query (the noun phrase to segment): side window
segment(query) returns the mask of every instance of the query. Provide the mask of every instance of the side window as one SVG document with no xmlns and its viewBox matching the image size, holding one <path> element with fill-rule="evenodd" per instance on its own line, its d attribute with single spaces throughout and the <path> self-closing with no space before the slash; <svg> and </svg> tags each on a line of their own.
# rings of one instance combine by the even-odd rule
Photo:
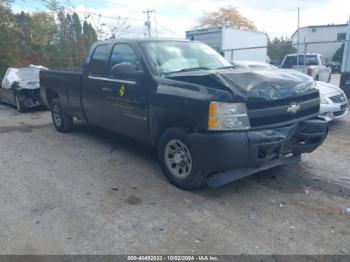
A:
<svg viewBox="0 0 350 262">
<path fill-rule="evenodd" d="M 116 45 L 115 45 L 112 51 L 110 60 L 109 69 L 109 74 L 111 75 L 112 68 L 117 65 L 123 63 L 134 65 L 137 71 L 141 71 L 142 69 L 139 58 L 137 56 L 134 50 L 130 45 L 126 44 L 118 44 Z"/>
<path fill-rule="evenodd" d="M 98 46 L 97 46 L 93 54 L 92 58 L 90 62 L 90 75 L 95 76 L 105 76 L 106 72 L 106 67 L 109 55 L 109 50 L 108 45 L 100 45 Z"/>
</svg>

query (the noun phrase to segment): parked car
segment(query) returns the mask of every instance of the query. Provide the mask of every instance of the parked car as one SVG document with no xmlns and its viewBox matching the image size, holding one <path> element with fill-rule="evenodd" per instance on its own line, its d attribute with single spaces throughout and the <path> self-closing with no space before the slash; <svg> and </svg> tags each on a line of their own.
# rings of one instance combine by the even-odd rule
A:
<svg viewBox="0 0 350 262">
<path fill-rule="evenodd" d="M 210 186 L 215 187 L 276 166 L 290 164 L 300 160 L 300 154 L 312 152 L 323 142 L 327 134 L 327 122 L 316 118 L 319 112 L 320 98 L 313 80 L 306 76 L 294 76 L 284 71 L 248 70 L 236 69 L 213 49 L 200 42 L 183 40 L 145 40 L 122 39 L 99 42 L 92 46 L 82 70 L 50 71 L 40 71 L 41 93 L 46 105 L 50 107 L 54 126 L 60 132 L 69 132 L 73 127 L 73 118 L 77 118 L 139 140 L 157 148 L 159 160 L 165 175 L 172 184 L 183 189 L 193 189 L 201 187 L 207 182 Z"/>
<path fill-rule="evenodd" d="M 333 62 L 332 64 L 331 62 L 331 73 L 334 74 L 340 74 L 341 72 L 341 64 L 337 62 Z"/>
<path fill-rule="evenodd" d="M 342 118 L 347 115 L 348 111 L 348 100 L 343 90 L 334 85 L 327 83 L 319 81 L 315 81 L 316 87 L 320 93 L 320 103 L 321 101 L 320 110 L 320 115 L 318 116 L 329 122 L 333 120 Z M 278 68 L 267 63 L 256 61 L 231 61 L 231 65 L 232 64 L 238 67 L 244 68 L 257 69 L 267 69 L 269 70 L 278 69 Z M 298 71 L 294 71 L 294 74 L 303 74 Z"/>
<path fill-rule="evenodd" d="M 0 89 L 0 100 L 1 102 L 16 106 L 16 107 L 19 112 L 23 112 L 30 108 L 40 106 L 40 94 L 39 71 L 45 68 L 38 66 L 31 66 L 24 68 L 9 68 L 6 73 L 2 81 L 2 85 Z"/>
<path fill-rule="evenodd" d="M 328 64 L 327 59 L 323 55 L 315 53 L 308 53 L 305 55 L 299 55 L 299 66 L 297 66 L 297 54 L 291 54 L 286 56 L 283 61 L 281 67 L 284 69 L 291 69 L 296 70 L 311 76 L 314 80 L 318 81 L 329 82 L 331 78 L 331 69 Z M 305 68 L 304 65 L 304 56 L 305 58 Z"/>
<path fill-rule="evenodd" d="M 320 92 L 321 101 L 320 112 L 320 117 L 324 118 L 328 122 L 333 120 L 342 118 L 348 114 L 348 100 L 343 90 L 336 86 L 331 84 L 322 82 L 316 81 L 316 87 Z"/>
</svg>

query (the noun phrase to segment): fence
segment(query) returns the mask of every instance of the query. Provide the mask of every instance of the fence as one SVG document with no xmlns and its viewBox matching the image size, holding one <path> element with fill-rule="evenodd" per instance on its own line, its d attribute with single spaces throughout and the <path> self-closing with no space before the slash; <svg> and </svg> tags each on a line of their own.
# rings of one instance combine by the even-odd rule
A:
<svg viewBox="0 0 350 262">
<path fill-rule="evenodd" d="M 266 59 L 271 61 L 265 61 L 279 66 L 284 58 L 287 54 L 296 53 L 301 54 L 297 57 L 298 61 L 300 57 L 302 62 L 299 61 L 296 63 L 297 67 L 301 67 L 305 68 L 307 65 L 307 60 L 302 58 L 308 53 L 318 53 L 324 56 L 328 61 L 323 61 L 323 63 L 327 64 L 331 61 L 342 63 L 343 48 L 342 45 L 349 42 L 349 40 L 337 40 L 333 41 L 317 41 L 300 43 L 299 46 L 295 44 L 274 45 L 245 47 L 232 49 L 228 49 L 222 50 L 222 54 L 226 59 L 233 60 L 247 60 L 246 57 L 254 57 L 254 54 L 262 53 L 266 53 Z M 243 55 L 244 58 L 242 59 L 242 53 Z M 249 60 L 255 60 L 250 58 Z M 348 57 L 350 54 L 347 54 Z"/>
</svg>

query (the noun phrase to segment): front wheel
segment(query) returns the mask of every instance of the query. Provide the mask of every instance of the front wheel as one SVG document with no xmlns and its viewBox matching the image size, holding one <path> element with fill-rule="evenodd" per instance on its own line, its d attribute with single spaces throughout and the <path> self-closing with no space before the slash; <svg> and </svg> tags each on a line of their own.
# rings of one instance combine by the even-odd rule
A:
<svg viewBox="0 0 350 262">
<path fill-rule="evenodd" d="M 189 142 L 188 135 L 183 129 L 177 128 L 169 128 L 164 132 L 159 141 L 158 146 L 158 157 L 164 173 L 170 182 L 177 187 L 186 190 L 191 190 L 203 187 L 206 181 L 206 177 L 203 172 L 199 169 L 198 164 L 194 158 L 193 151 L 190 143 Z"/>
<path fill-rule="evenodd" d="M 61 104 L 59 99 L 54 99 L 51 104 L 51 113 L 53 122 L 55 127 L 57 131 L 62 132 L 68 132 L 72 130 L 73 126 L 73 118 L 63 112 Z"/>
</svg>

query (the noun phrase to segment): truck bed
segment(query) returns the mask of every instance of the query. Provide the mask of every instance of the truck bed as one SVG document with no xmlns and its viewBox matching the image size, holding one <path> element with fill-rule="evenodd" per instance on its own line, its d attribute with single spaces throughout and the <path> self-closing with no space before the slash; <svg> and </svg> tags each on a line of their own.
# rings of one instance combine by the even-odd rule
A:
<svg viewBox="0 0 350 262">
<path fill-rule="evenodd" d="M 48 88 L 55 91 L 59 96 L 60 100 L 65 111 L 69 114 L 84 119 L 84 116 L 81 103 L 81 81 L 83 74 L 83 69 L 77 68 L 79 69 L 55 70 L 51 70 L 41 71 L 40 75 L 41 97 L 43 97 L 44 103 L 47 107 L 50 107 L 50 95 L 46 93 Z"/>
</svg>

